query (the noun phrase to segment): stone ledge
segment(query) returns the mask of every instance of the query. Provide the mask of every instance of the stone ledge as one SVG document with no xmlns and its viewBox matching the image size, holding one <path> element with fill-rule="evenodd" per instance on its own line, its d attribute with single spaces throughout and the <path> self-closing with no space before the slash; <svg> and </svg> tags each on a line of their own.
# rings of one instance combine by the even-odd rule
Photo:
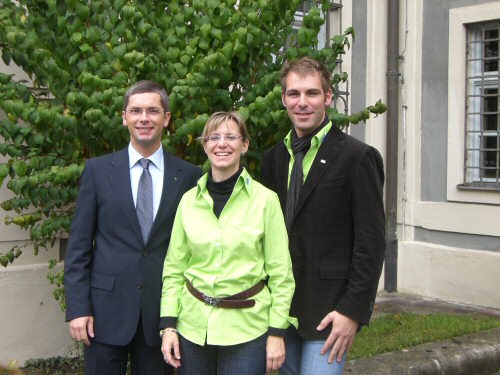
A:
<svg viewBox="0 0 500 375">
<path fill-rule="evenodd" d="M 452 339 L 420 345 L 400 351 L 385 353 L 368 358 L 358 359 L 347 362 L 344 369 L 344 374 L 349 375 L 490 375 L 496 373 L 500 370 L 500 328 L 473 334 L 461 336 Z"/>
</svg>

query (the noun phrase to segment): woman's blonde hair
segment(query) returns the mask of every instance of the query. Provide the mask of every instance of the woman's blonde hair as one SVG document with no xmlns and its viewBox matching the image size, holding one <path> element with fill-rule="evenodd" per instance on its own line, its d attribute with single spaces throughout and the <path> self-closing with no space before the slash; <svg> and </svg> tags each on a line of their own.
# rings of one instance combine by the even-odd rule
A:
<svg viewBox="0 0 500 375">
<path fill-rule="evenodd" d="M 237 124 L 240 134 L 242 137 L 242 141 L 249 141 L 250 139 L 246 125 L 244 120 L 239 113 L 234 111 L 230 112 L 221 111 L 212 114 L 207 121 L 200 137 L 199 138 L 202 143 L 206 143 L 208 137 L 220 124 L 225 123 L 227 124 L 229 121 L 233 121 Z"/>
</svg>

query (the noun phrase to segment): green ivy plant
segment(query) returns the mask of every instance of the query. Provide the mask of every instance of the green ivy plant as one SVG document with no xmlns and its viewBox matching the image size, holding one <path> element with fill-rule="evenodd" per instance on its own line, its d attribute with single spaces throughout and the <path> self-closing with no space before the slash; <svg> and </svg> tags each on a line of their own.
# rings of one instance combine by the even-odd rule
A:
<svg viewBox="0 0 500 375">
<path fill-rule="evenodd" d="M 5 64 L 15 64 L 29 75 L 30 81 L 16 81 L 13 76 L 0 72 L 0 107 L 6 115 L 0 122 L 0 153 L 8 158 L 6 163 L 0 163 L 0 187 L 5 183 L 14 196 L 2 202 L 1 206 L 8 214 L 4 221 L 29 231 L 30 241 L 0 254 L 0 264 L 5 267 L 21 255 L 23 248 L 32 246 L 36 255 L 40 248 L 49 248 L 63 234 L 69 232 L 80 177 L 86 159 L 123 148 L 128 142 L 128 134 L 121 121 L 123 96 L 128 86 L 141 79 L 155 80 L 170 92 L 172 120 L 162 144 L 171 152 L 193 163 L 208 167 L 202 149 L 196 141 L 209 115 L 218 110 L 238 110 L 247 121 L 252 141 L 246 160 L 247 168 L 258 177 L 261 152 L 282 139 L 291 126 L 281 103 L 280 68 L 285 60 L 307 55 L 320 59 L 333 69 L 337 60 L 349 46 L 354 34 L 352 27 L 332 38 L 326 48 L 318 49 L 318 35 L 331 1 L 322 0 L 304 17 L 302 27 L 294 32 L 291 27 L 300 0 L 171 0 L 165 1 L 97 0 L 89 1 L 67 0 L 0 0 L 0 48 Z M 332 109 L 330 115 L 339 127 L 366 120 L 370 115 L 385 112 L 385 105 L 379 102 L 349 117 Z M 346 80 L 348 75 L 341 73 L 332 77 L 334 85 Z M 62 288 L 62 273 L 57 273 L 50 280 Z M 56 291 L 61 301 L 65 294 Z"/>
</svg>

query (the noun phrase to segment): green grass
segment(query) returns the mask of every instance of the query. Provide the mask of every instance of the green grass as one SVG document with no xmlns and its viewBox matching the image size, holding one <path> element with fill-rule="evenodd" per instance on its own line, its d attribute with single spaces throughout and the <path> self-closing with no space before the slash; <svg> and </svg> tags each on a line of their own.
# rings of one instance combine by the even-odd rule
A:
<svg viewBox="0 0 500 375">
<path fill-rule="evenodd" d="M 418 314 L 406 312 L 399 314 L 391 314 L 383 315 L 372 320 L 369 327 L 365 327 L 357 336 L 349 354 L 348 360 L 372 356 L 386 352 L 398 350 L 425 343 L 443 340 L 463 335 L 492 329 L 500 326 L 500 318 L 474 314 L 447 314 L 443 313 L 429 314 Z"/>
<path fill-rule="evenodd" d="M 356 337 L 354 344 L 348 356 L 348 360 L 372 356 L 386 352 L 404 349 L 415 345 L 448 339 L 458 336 L 487 330 L 500 327 L 500 318 L 474 314 L 447 314 L 443 313 L 431 314 L 418 314 L 407 312 L 399 314 L 386 314 L 372 320 L 369 328 L 365 327 Z M 61 375 L 70 375 L 83 374 L 81 364 L 81 357 L 79 360 L 58 358 L 43 360 L 34 360 L 30 362 L 22 369 L 25 374 L 34 375 L 56 374 Z"/>
</svg>

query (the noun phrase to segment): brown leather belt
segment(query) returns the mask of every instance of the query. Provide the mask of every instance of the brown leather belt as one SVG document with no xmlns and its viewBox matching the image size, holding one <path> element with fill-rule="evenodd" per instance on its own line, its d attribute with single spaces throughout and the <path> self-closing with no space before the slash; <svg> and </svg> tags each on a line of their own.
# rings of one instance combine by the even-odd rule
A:
<svg viewBox="0 0 500 375">
<path fill-rule="evenodd" d="M 186 282 L 187 288 L 191 294 L 199 300 L 210 306 L 222 308 L 231 308 L 236 309 L 253 307 L 255 304 L 255 300 L 249 298 L 254 296 L 260 292 L 265 286 L 265 282 L 261 281 L 257 284 L 250 288 L 242 292 L 235 294 L 231 296 L 218 298 L 209 296 L 194 288 L 192 284 L 188 281 Z"/>
</svg>

